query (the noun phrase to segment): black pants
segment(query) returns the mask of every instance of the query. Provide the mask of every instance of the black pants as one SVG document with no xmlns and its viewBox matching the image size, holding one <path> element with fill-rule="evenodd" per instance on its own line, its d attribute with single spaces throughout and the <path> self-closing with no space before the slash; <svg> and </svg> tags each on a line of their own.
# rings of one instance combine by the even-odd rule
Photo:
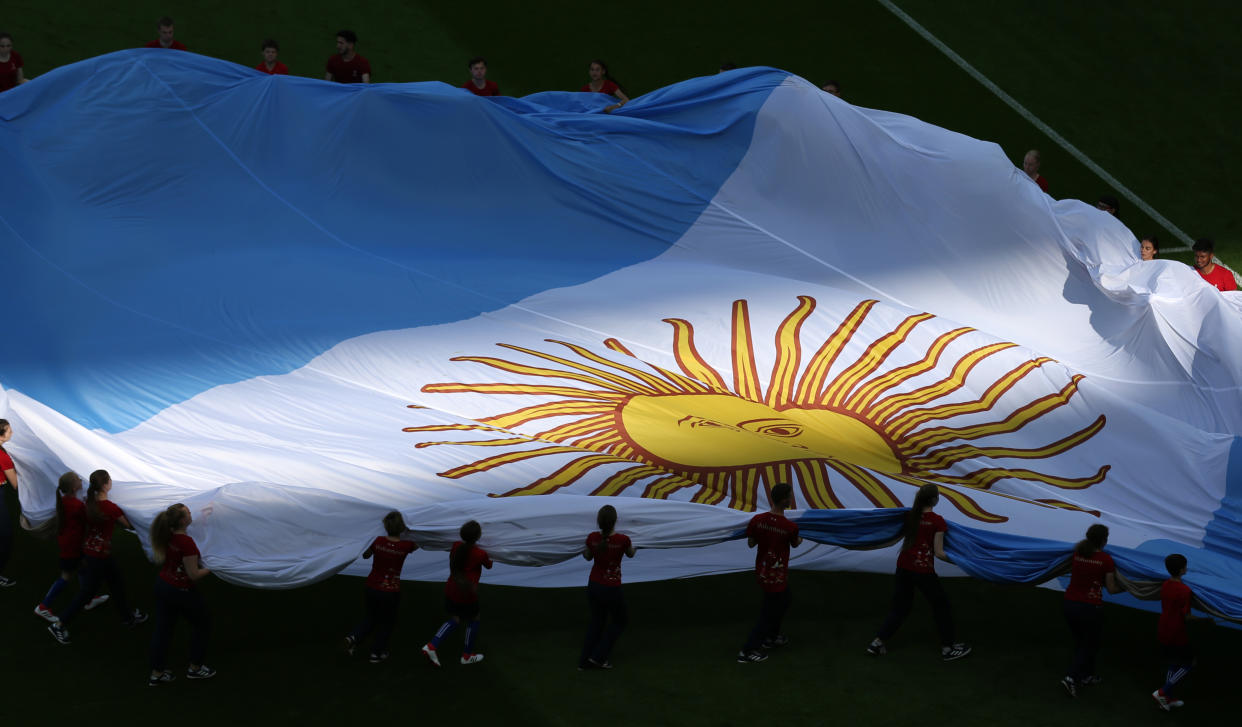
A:
<svg viewBox="0 0 1242 727">
<path fill-rule="evenodd" d="M 585 666 L 588 658 L 602 664 L 607 661 L 615 641 L 628 622 L 628 613 L 621 587 L 588 582 L 587 595 L 591 616 L 579 661 L 580 666 Z"/>
<path fill-rule="evenodd" d="M 166 668 L 167 656 L 178 617 L 185 617 L 191 626 L 189 664 L 202 666 L 205 658 L 209 621 L 205 603 L 200 592 L 194 588 L 182 589 L 174 587 L 158 577 L 155 584 L 155 627 L 153 632 L 150 655 L 152 671 L 161 671 Z"/>
<path fill-rule="evenodd" d="M 12 488 L 6 484 L 0 484 L 0 575 L 2 575 L 9 559 L 13 542 L 13 530 L 7 503 L 7 499 Z M 1 472 L 0 477 L 4 477 Z"/>
<path fill-rule="evenodd" d="M 60 617 L 62 625 L 67 626 L 96 594 L 101 584 L 107 582 L 111 596 L 110 600 L 115 606 L 122 621 L 127 622 L 133 617 L 127 601 L 124 584 L 120 572 L 111 556 L 97 558 L 88 555 L 84 557 L 79 579 L 80 587 L 74 599 Z"/>
<path fill-rule="evenodd" d="M 1103 606 L 1068 600 L 1063 600 L 1063 610 L 1075 642 L 1074 656 L 1067 674 L 1076 681 L 1080 681 L 1085 677 L 1095 675 L 1095 661 L 1102 642 L 1103 620 Z"/>
<path fill-rule="evenodd" d="M 932 606 L 934 618 L 942 646 L 950 646 L 954 643 L 955 635 L 950 604 L 936 573 L 918 573 L 901 568 L 897 568 L 895 576 L 895 588 L 889 613 L 876 636 L 882 641 L 888 641 L 898 630 L 912 609 L 915 588 L 923 593 Z"/>
<path fill-rule="evenodd" d="M 787 588 L 781 591 L 771 592 L 763 591 L 759 618 L 742 648 L 743 651 L 752 651 L 758 649 L 764 640 L 775 637 L 780 634 L 782 622 L 791 604 L 792 599 L 791 590 Z"/>
<path fill-rule="evenodd" d="M 390 638 L 397 621 L 400 598 L 400 591 L 380 591 L 368 587 L 364 589 L 364 618 L 351 634 L 359 644 L 373 632 L 375 636 L 371 649 L 372 653 L 379 654 L 387 651 Z"/>
</svg>

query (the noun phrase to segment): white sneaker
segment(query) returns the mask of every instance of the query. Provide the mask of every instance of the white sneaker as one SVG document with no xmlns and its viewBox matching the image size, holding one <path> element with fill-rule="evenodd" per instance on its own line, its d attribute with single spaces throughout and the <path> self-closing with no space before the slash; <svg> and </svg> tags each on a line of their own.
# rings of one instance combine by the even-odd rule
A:
<svg viewBox="0 0 1242 727">
<path fill-rule="evenodd" d="M 434 646 L 429 643 L 422 647 L 421 651 L 434 666 L 440 667 L 441 665 L 438 655 Z"/>
<path fill-rule="evenodd" d="M 1166 712 L 1171 710 L 1171 704 L 1167 697 L 1163 694 L 1161 689 L 1158 689 L 1151 694 L 1153 698 L 1156 702 L 1158 707 Z"/>
<path fill-rule="evenodd" d="M 108 601 L 110 597 L 107 593 L 93 598 L 82 609 L 86 611 L 92 610 L 102 605 Z"/>
<path fill-rule="evenodd" d="M 473 653 L 471 654 L 463 654 L 460 660 L 460 664 L 465 665 L 478 663 L 484 660 L 484 655 L 480 653 Z"/>
<path fill-rule="evenodd" d="M 59 618 L 48 608 L 41 603 L 34 608 L 34 614 L 52 623 L 59 623 Z"/>
</svg>

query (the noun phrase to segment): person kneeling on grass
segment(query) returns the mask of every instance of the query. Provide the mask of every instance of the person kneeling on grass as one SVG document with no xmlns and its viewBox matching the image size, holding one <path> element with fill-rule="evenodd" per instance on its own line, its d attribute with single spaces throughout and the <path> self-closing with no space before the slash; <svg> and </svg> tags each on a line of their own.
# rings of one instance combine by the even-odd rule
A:
<svg viewBox="0 0 1242 727">
<path fill-rule="evenodd" d="M 363 559 L 374 558 L 371 571 L 367 578 L 365 593 L 365 615 L 363 620 L 344 640 L 346 652 L 352 656 L 357 646 L 374 631 L 375 635 L 369 659 L 370 663 L 379 664 L 388 658 L 388 643 L 397 621 L 400 599 L 401 570 L 407 556 L 419 547 L 409 536 L 409 531 L 400 512 L 393 511 L 384 516 L 383 523 L 386 535 L 377 537 L 362 554 Z"/>
<path fill-rule="evenodd" d="M 904 526 L 904 538 L 896 569 L 896 584 L 890 612 L 873 641 L 867 646 L 867 653 L 874 656 L 886 655 L 886 642 L 897 632 L 912 608 L 914 589 L 918 588 L 930 602 L 942 645 L 941 655 L 944 662 L 959 659 L 971 653 L 971 647 L 964 643 L 956 642 L 950 604 L 935 571 L 933 557 L 949 562 L 944 550 L 944 539 L 947 528 L 946 520 L 932 511 L 939 500 L 938 486 L 927 484 L 918 490 Z"/>
<path fill-rule="evenodd" d="M 1186 628 L 1186 620 L 1211 620 L 1210 618 L 1191 616 L 1192 591 L 1181 581 L 1187 570 L 1187 558 L 1180 554 L 1171 554 L 1165 560 L 1166 569 L 1171 577 L 1163 583 L 1161 590 L 1162 610 L 1158 625 L 1158 638 L 1167 666 L 1165 683 L 1151 694 L 1160 709 L 1167 711 L 1184 706 L 1184 701 L 1174 696 L 1175 689 L 1180 692 L 1181 682 L 1195 666 L 1194 650 L 1189 643 Z"/>
<path fill-rule="evenodd" d="M 185 531 L 192 522 L 191 511 L 184 504 L 176 503 L 155 517 L 150 528 L 150 540 L 155 562 L 162 567 L 155 582 L 156 616 L 151 648 L 151 670 L 147 685 L 156 686 L 173 681 L 175 677 L 165 666 L 177 616 L 185 616 L 191 625 L 189 662 L 186 673 L 187 679 L 207 679 L 215 676 L 216 671 L 204 664 L 209 623 L 204 601 L 194 582 L 210 574 L 210 570 L 201 565 L 200 552 L 194 540 Z"/>
<path fill-rule="evenodd" d="M 484 659 L 483 654 L 473 651 L 479 628 L 479 608 L 478 587 L 482 568 L 491 568 L 493 564 L 487 553 L 476 544 L 481 536 L 481 526 L 477 521 L 471 520 L 464 524 L 459 531 L 460 540 L 453 545 L 450 555 L 450 574 L 445 587 L 446 598 L 445 603 L 449 617 L 439 628 L 431 641 L 422 647 L 422 652 L 435 667 L 441 666 L 437 650 L 442 640 L 450 634 L 463 622 L 467 623 L 464 646 L 460 661 L 463 665 L 479 663 Z"/>
</svg>

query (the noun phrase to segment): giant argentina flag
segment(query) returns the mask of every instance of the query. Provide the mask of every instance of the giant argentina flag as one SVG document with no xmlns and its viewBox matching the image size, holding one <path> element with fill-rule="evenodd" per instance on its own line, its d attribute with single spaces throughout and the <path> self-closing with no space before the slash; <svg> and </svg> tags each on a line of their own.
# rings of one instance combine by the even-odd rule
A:
<svg viewBox="0 0 1242 727">
<path fill-rule="evenodd" d="M 1123 575 L 1155 581 L 1168 551 L 1190 555 L 1193 584 L 1216 612 L 1242 617 L 1242 300 L 1209 287 L 1181 263 L 1138 261 L 1134 236 L 1118 221 L 1079 202 L 1047 198 L 995 146 L 896 114 L 857 108 L 776 69 L 746 69 L 679 83 L 604 115 L 604 96 L 562 93 L 485 100 L 438 83 L 347 86 L 261 73 L 191 54 L 136 49 L 64 67 L 0 97 L 0 231 L 6 287 L 0 413 L 13 423 L 24 513 L 34 525 L 54 516 L 54 480 L 65 469 L 111 471 L 115 498 L 142 529 L 161 508 L 182 500 L 198 513 L 192 530 L 217 575 L 266 588 L 301 585 L 351 566 L 389 509 L 401 510 L 430 550 L 446 548 L 465 519 L 483 522 L 483 543 L 502 563 L 492 582 L 576 585 L 586 576 L 573 558 L 600 505 L 611 502 L 642 552 L 626 569 L 631 580 L 744 570 L 751 556 L 736 536 L 776 482 L 792 482 L 802 531 L 816 542 L 795 551 L 795 568 L 891 570 L 899 512 L 922 483 L 939 484 L 955 563 L 970 575 L 1027 582 L 1049 579 L 1090 523 L 1106 522 Z M 443 553 L 419 551 L 405 570 L 409 578 L 442 578 Z"/>
</svg>

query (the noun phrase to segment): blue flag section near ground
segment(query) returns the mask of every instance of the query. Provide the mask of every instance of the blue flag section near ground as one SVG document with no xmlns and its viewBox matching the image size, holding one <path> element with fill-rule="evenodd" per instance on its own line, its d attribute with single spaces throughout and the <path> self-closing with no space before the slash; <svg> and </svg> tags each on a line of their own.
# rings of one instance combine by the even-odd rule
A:
<svg viewBox="0 0 1242 727">
<path fill-rule="evenodd" d="M 626 109 L 650 122 L 590 115 L 607 105 L 599 94 L 544 93 L 528 99 L 483 99 L 439 83 L 353 86 L 265 74 L 201 55 L 127 50 L 59 69 L 3 98 L 0 164 L 6 169 L 0 231 L 6 269 L 22 271 L 5 285 L 11 300 L 35 302 L 25 314 L 8 318 L 0 379 L 90 428 L 117 432 L 213 386 L 295 369 L 345 339 L 374 331 L 453 322 L 503 307 L 542 290 L 580 283 L 664 252 L 694 222 L 749 146 L 756 110 L 787 74 L 760 68 L 728 84 L 703 80 L 652 94 Z M 198 358 L 194 376 L 181 376 L 180 365 Z"/>
<path fill-rule="evenodd" d="M 793 515 L 812 544 L 794 554 L 797 569 L 891 571 L 903 514 L 921 485 L 938 486 L 950 559 L 969 576 L 1009 583 L 1056 583 L 1074 543 L 1096 522 L 1110 527 L 1110 548 L 1131 593 L 1150 598 L 1168 552 L 1185 553 L 1201 607 L 1234 620 L 1242 611 L 1242 294 L 1218 292 L 1180 262 L 1138 260 L 1138 240 L 1119 220 L 1079 201 L 1050 199 L 995 145 L 889 112 L 859 108 L 775 68 L 742 69 L 674 84 L 606 113 L 603 94 L 547 92 L 523 98 L 483 98 L 438 83 L 355 85 L 267 75 L 217 59 L 152 49 L 119 52 L 61 68 L 0 96 L 0 239 L 7 301 L 0 364 L 0 416 L 11 421 L 23 513 L 36 526 L 54 517 L 56 478 L 106 467 L 116 485 L 111 495 L 143 535 L 155 514 L 180 501 L 195 513 L 191 532 L 215 575 L 250 587 L 289 588 L 350 571 L 390 510 L 403 512 L 422 548 L 407 559 L 403 578 L 442 579 L 444 555 L 466 519 L 483 523 L 482 544 L 498 563 L 489 582 L 543 586 L 581 585 L 581 545 L 605 502 L 641 551 L 626 579 L 653 580 L 747 569 L 753 556 L 737 539 L 779 482 L 793 486 Z"/>
</svg>

